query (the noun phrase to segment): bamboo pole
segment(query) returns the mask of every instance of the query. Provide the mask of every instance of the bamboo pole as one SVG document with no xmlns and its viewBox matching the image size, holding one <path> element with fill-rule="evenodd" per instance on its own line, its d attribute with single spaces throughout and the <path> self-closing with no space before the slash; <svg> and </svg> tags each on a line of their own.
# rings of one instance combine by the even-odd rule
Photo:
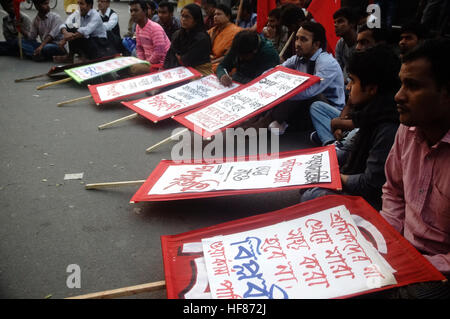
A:
<svg viewBox="0 0 450 319">
<path fill-rule="evenodd" d="M 166 143 L 168 142 L 177 136 L 182 134 L 189 130 L 187 128 L 161 141 L 146 149 L 146 152 L 149 153 L 154 149 L 161 145 Z"/>
<path fill-rule="evenodd" d="M 73 79 L 70 77 L 60 80 L 56 81 L 47 83 L 43 85 L 37 87 L 36 89 L 38 90 L 52 86 L 59 84 L 65 83 L 70 81 Z"/>
<path fill-rule="evenodd" d="M 138 117 L 138 113 L 133 113 L 133 114 L 126 116 L 110 122 L 103 124 L 99 126 L 98 127 L 99 130 L 101 130 L 109 127 L 114 125 L 115 124 L 120 123 L 127 120 L 133 119 L 137 117 Z"/>
<path fill-rule="evenodd" d="M 280 59 L 282 57 L 292 41 L 292 40 L 294 36 L 295 32 L 292 32 L 292 33 L 282 50 L 279 55 Z"/>
<path fill-rule="evenodd" d="M 64 298 L 67 299 L 98 299 L 115 298 L 127 296 L 134 295 L 146 292 L 150 292 L 159 290 L 164 289 L 166 285 L 165 281 L 159 281 L 157 282 L 149 283 L 140 285 L 132 286 L 116 289 L 93 293 L 72 297 Z"/>
<path fill-rule="evenodd" d="M 16 79 L 14 81 L 15 83 L 33 79 L 46 76 L 47 74 L 48 76 L 48 73 L 44 73 L 42 74 L 36 75 L 24 78 Z"/>
<path fill-rule="evenodd" d="M 67 104 L 68 104 L 79 101 L 91 98 L 93 96 L 89 95 L 87 96 L 81 97 L 69 100 L 68 100 L 61 102 L 57 103 L 57 106 L 61 106 Z"/>
<path fill-rule="evenodd" d="M 240 0 L 240 1 L 239 5 L 236 19 L 235 24 L 238 25 L 240 21 L 242 12 L 243 0 Z"/>
<path fill-rule="evenodd" d="M 20 59 L 23 59 L 23 54 L 22 39 L 22 35 L 20 31 L 18 31 L 18 41 L 19 51 Z"/>
<path fill-rule="evenodd" d="M 86 184 L 85 187 L 86 190 L 93 189 L 98 189 L 116 187 L 126 186 L 135 185 L 139 185 L 144 183 L 146 181 L 144 180 L 137 180 L 135 181 L 130 181 L 112 182 L 98 183 L 90 184 Z"/>
</svg>

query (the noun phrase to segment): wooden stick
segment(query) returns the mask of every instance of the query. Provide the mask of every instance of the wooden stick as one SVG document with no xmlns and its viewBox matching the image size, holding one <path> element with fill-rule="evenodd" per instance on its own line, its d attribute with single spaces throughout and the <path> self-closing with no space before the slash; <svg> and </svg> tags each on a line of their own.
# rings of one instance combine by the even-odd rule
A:
<svg viewBox="0 0 450 319">
<path fill-rule="evenodd" d="M 24 78 L 19 79 L 15 79 L 14 82 L 20 82 L 33 79 L 46 76 L 47 74 L 48 76 L 48 73 L 45 73 L 37 75 Z"/>
<path fill-rule="evenodd" d="M 279 55 L 280 59 L 282 57 L 289 46 L 294 36 L 295 32 L 292 32 L 292 33 L 282 50 Z"/>
<path fill-rule="evenodd" d="M 68 104 L 79 101 L 91 98 L 93 96 L 89 95 L 87 96 L 81 97 L 65 101 L 57 103 L 57 106 L 61 106 L 67 104 Z"/>
<path fill-rule="evenodd" d="M 98 127 L 99 130 L 101 130 L 109 127 L 114 125 L 115 124 L 128 120 L 138 117 L 138 113 L 133 113 L 133 114 L 126 116 L 110 122 L 103 124 L 99 126 Z"/>
<path fill-rule="evenodd" d="M 73 297 L 65 298 L 66 299 L 98 299 L 115 298 L 133 295 L 142 293 L 155 291 L 163 289 L 167 286 L 164 280 L 156 282 L 139 285 L 127 287 L 111 290 L 94 293 L 87 294 Z"/>
<path fill-rule="evenodd" d="M 20 31 L 18 33 L 18 41 L 19 51 L 20 59 L 23 59 L 23 55 L 22 40 L 22 35 Z"/>
<path fill-rule="evenodd" d="M 70 77 L 60 80 L 56 81 L 47 83 L 43 85 L 37 87 L 36 89 L 38 90 L 52 86 L 59 84 L 65 83 L 70 81 L 73 79 Z"/>
<path fill-rule="evenodd" d="M 145 180 L 137 180 L 135 181 L 131 181 L 113 182 L 99 183 L 91 184 L 87 184 L 85 185 L 85 189 L 89 190 L 90 189 L 99 189 L 104 188 L 117 187 L 133 185 L 139 185 L 145 182 Z"/>
<path fill-rule="evenodd" d="M 146 152 L 149 153 L 154 149 L 161 145 L 166 143 L 170 141 L 172 139 L 181 134 L 182 134 L 189 130 L 187 129 L 185 129 L 181 131 L 161 141 L 146 149 Z"/>
</svg>

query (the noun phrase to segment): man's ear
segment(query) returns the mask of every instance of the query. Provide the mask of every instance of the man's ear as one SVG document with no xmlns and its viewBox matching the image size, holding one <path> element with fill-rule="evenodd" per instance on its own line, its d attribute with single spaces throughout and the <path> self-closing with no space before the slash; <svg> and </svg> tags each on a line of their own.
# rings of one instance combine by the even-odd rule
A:
<svg viewBox="0 0 450 319">
<path fill-rule="evenodd" d="M 365 88 L 368 93 L 373 96 L 375 96 L 378 92 L 378 85 L 374 84 L 367 84 Z"/>
</svg>

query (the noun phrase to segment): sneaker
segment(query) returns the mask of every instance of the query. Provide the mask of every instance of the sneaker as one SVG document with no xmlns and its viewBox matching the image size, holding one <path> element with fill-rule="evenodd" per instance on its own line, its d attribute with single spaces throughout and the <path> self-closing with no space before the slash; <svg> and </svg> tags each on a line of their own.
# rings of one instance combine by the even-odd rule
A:
<svg viewBox="0 0 450 319">
<path fill-rule="evenodd" d="M 313 131 L 310 135 L 310 141 L 313 143 L 318 145 L 322 145 L 322 142 L 319 137 L 317 131 Z"/>
<path fill-rule="evenodd" d="M 274 121 L 270 123 L 268 127 L 272 134 L 280 136 L 284 134 L 289 125 L 284 121 L 284 122 L 280 124 L 278 121 Z"/>
</svg>

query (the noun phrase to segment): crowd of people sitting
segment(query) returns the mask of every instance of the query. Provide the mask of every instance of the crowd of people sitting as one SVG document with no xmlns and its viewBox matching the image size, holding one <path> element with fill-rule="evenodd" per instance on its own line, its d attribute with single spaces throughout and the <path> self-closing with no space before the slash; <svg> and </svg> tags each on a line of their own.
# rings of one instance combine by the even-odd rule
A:
<svg viewBox="0 0 450 319">
<path fill-rule="evenodd" d="M 243 1 L 237 19 L 228 5 L 211 0 L 202 1 L 202 7 L 194 3 L 182 7 L 179 20 L 174 14 L 174 4 L 167 1 L 158 2 L 138 0 L 130 1 L 130 19 L 128 32 L 121 38 L 117 14 L 109 6 L 111 0 L 98 0 L 98 11 L 93 8 L 93 0 L 78 0 L 79 9 L 63 20 L 56 14 L 49 11 L 49 0 L 32 0 L 38 12 L 32 22 L 23 14 L 20 22 L 15 21 L 11 0 L 2 0 L 2 6 L 8 14 L 3 20 L 4 42 L 0 43 L 0 55 L 18 55 L 17 25 L 23 35 L 22 46 L 25 55 L 37 61 L 48 59 L 71 62 L 75 53 L 89 60 L 117 53 L 133 55 L 150 63 L 134 73 L 145 73 L 155 69 L 189 65 L 205 75 L 215 73 L 222 84 L 228 87 L 233 81 L 247 83 L 277 65 L 318 76 L 321 81 L 255 118 L 243 123 L 243 127 L 267 128 L 278 134 L 297 129 L 312 131 L 310 138 L 317 146 L 334 145 L 337 151 L 343 191 L 314 188 L 301 192 L 300 200 L 305 201 L 329 194 L 342 194 L 362 196 L 376 209 L 439 270 L 448 277 L 450 272 L 450 173 L 448 169 L 450 154 L 450 97 L 449 64 L 450 40 L 416 21 L 403 25 L 396 39 L 389 24 L 379 28 L 369 28 L 366 23 L 367 15 L 359 15 L 350 7 L 342 7 L 333 14 L 335 33 L 339 38 L 333 54 L 327 51 L 326 29 L 307 11 L 308 1 L 281 5 L 269 12 L 268 21 L 260 34 L 256 30 L 255 1 Z M 404 297 L 449 297 L 448 283 L 418 284 L 399 293 Z M 444 12 L 449 10 L 448 2 L 441 1 Z"/>
</svg>

